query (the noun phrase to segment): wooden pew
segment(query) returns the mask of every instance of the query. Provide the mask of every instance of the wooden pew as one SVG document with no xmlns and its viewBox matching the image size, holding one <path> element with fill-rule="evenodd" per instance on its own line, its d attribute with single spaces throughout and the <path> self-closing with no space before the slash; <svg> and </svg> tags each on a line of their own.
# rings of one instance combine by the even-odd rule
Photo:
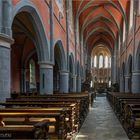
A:
<svg viewBox="0 0 140 140">
<path fill-rule="evenodd" d="M 54 102 L 55 103 L 43 103 L 43 104 L 39 102 L 35 102 L 21 103 L 12 103 L 8 102 L 10 103 L 0 103 L 0 105 L 4 106 L 9 108 L 9 107 L 13 108 L 16 107 L 14 108 L 21 107 L 41 107 L 45 108 L 58 107 L 65 107 L 69 108 L 68 114 L 67 115 L 69 116 L 66 116 L 67 121 L 67 125 L 69 126 L 68 130 L 69 128 L 69 133 L 72 133 L 73 134 L 78 132 L 78 121 L 76 117 L 77 117 L 76 115 L 77 109 L 78 109 L 76 104 L 74 103 L 60 103 L 62 102 L 58 103 Z"/>
<path fill-rule="evenodd" d="M 135 99 L 131 98 L 133 99 L 120 99 L 119 103 L 120 101 L 118 109 L 120 106 L 120 108 L 117 114 L 120 114 L 117 116 L 119 116 L 122 123 L 123 123 L 124 119 L 125 121 L 127 110 L 128 110 L 127 107 L 131 104 L 136 105 L 134 104 L 139 104 L 140 103 L 140 99 L 138 98 L 139 99 Z"/>
<path fill-rule="evenodd" d="M 109 93 L 107 96 L 108 99 L 114 110 L 116 114 L 120 120 L 128 135 L 130 139 L 140 139 L 140 95 L 138 94 L 134 94 L 118 93 Z"/>
<path fill-rule="evenodd" d="M 34 119 L 39 120 L 40 120 L 40 116 L 44 121 L 45 118 L 45 120 L 49 118 L 55 118 L 56 120 L 55 127 L 56 125 L 56 134 L 58 137 L 58 139 L 65 139 L 67 138 L 67 134 L 66 129 L 67 131 L 65 118 L 66 114 L 67 108 L 63 109 L 65 108 L 48 108 L 50 109 L 42 108 L 7 108 L 5 109 L 0 109 L 0 113 L 1 123 L 4 119 L 4 123 L 8 124 L 9 121 L 6 122 L 6 118 L 14 118 L 18 117 L 25 118 L 24 123 L 25 121 L 25 124 L 31 123 Z M 11 121 L 12 123 L 12 120 Z M 20 124 L 19 125 L 20 127 Z"/>
<path fill-rule="evenodd" d="M 42 102 L 40 103 L 49 102 L 74 102 L 78 104 L 79 111 L 76 113 L 80 114 L 78 115 L 79 121 L 79 125 L 80 123 L 79 128 L 80 128 L 82 124 L 84 121 L 84 120 L 88 113 L 89 109 L 89 98 L 87 98 L 88 96 L 86 95 L 86 100 L 84 97 L 80 97 L 79 94 L 77 98 L 74 97 L 76 96 L 68 96 L 68 98 L 65 94 L 64 99 L 61 95 L 60 98 L 57 96 L 56 97 L 52 96 L 47 97 L 45 96 L 40 96 L 38 99 L 36 96 L 32 98 L 33 97 L 26 98 L 28 97 L 24 98 L 11 99 L 7 99 L 6 103 L 7 102 L 27 102 L 25 103 L 30 102 Z"/>
<path fill-rule="evenodd" d="M 41 121 L 43 122 L 39 122 L 33 125 L 12 125 L 0 126 L 0 139 L 48 139 L 48 121 Z"/>
<path fill-rule="evenodd" d="M 26 94 L 23 96 L 19 96 L 13 99 L 7 99 L 5 106 L 7 106 L 11 104 L 15 105 L 20 104 L 21 106 L 26 104 L 33 106 L 39 106 L 39 104 L 41 104 L 45 107 L 46 107 L 46 103 L 51 105 L 47 105 L 47 107 L 55 106 L 52 103 L 62 104 L 62 106 L 67 103 L 72 103 L 76 104 L 76 109 L 75 114 L 76 122 L 74 126 L 75 126 L 74 128 L 77 128 L 78 126 L 78 130 L 79 130 L 87 115 L 89 111 L 89 104 L 90 100 L 89 95 L 88 93 L 76 93 L 62 94 L 58 93 L 60 94 L 48 95 L 41 95 L 35 96 L 33 95 L 29 96 L 25 96 Z M 75 132 L 75 129 L 73 129 L 73 124 L 71 122 L 72 131 L 74 130 Z M 70 113 L 73 114 L 75 113 Z M 69 119 L 72 120 L 74 119 Z M 74 115 L 70 115 L 72 116 Z M 70 117 L 72 118 L 74 117 Z M 4 106 L 4 103 L 3 104 Z"/>
<path fill-rule="evenodd" d="M 61 105 L 64 106 L 68 104 L 74 104 L 72 103 L 76 104 L 76 108 L 74 109 L 76 109 L 75 113 L 76 123 L 78 126 L 77 125 L 78 129 L 81 125 L 81 121 L 82 117 L 80 118 L 81 111 L 80 108 L 81 110 L 80 104 L 80 100 L 72 99 L 68 100 L 70 99 L 64 99 L 66 100 L 62 99 L 44 99 L 46 98 L 42 99 L 30 99 L 32 98 L 28 99 L 29 98 L 25 99 L 19 99 L 21 100 L 13 99 L 9 99 L 6 103 L 16 104 L 23 105 L 21 104 L 26 105 L 30 105 L 31 103 L 31 107 L 33 105 L 38 106 L 43 105 L 41 106 L 46 106 L 46 104 L 50 104 L 50 108 L 52 103 L 55 104 L 55 103 L 61 106 Z"/>
<path fill-rule="evenodd" d="M 127 116 L 126 119 L 127 123 L 126 126 L 125 126 L 128 132 L 129 137 L 134 139 L 135 138 L 140 139 L 140 103 L 137 107 L 137 105 L 128 105 L 128 111 L 126 115 Z"/>
</svg>

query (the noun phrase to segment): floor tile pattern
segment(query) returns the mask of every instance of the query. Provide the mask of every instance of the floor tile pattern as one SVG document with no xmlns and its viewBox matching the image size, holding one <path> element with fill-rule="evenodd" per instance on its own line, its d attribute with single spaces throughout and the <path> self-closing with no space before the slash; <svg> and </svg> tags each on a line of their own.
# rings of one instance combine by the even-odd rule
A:
<svg viewBox="0 0 140 140">
<path fill-rule="evenodd" d="M 96 97 L 95 101 L 94 102 L 93 107 L 90 108 L 90 111 L 87 117 L 80 130 L 80 131 L 76 137 L 75 140 L 129 140 L 126 134 L 119 121 L 116 117 L 113 111 L 106 98 L 107 97 Z"/>
</svg>

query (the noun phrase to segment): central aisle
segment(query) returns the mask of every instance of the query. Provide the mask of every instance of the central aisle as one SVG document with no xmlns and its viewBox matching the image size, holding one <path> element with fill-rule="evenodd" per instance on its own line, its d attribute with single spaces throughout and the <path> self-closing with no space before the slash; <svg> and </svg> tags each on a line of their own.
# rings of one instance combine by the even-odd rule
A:
<svg viewBox="0 0 140 140">
<path fill-rule="evenodd" d="M 94 102 L 93 106 L 90 110 L 90 111 L 82 127 L 80 130 L 79 134 L 76 136 L 76 140 L 129 140 L 126 134 L 119 121 L 116 117 L 113 111 L 106 98 L 107 97 L 96 97 L 95 101 Z"/>
</svg>

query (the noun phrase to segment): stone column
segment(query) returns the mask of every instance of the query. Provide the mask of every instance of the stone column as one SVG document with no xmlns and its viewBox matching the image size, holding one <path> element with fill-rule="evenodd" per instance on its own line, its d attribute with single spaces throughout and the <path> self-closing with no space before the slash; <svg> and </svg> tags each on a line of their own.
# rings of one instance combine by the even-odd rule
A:
<svg viewBox="0 0 140 140">
<path fill-rule="evenodd" d="M 3 0 L 1 3 L 2 13 L 1 17 L 2 21 L 1 20 L 2 24 L 1 22 L 1 28 L 0 32 L 1 32 L 10 36 L 12 35 L 11 29 L 12 15 L 12 1 L 10 0 Z"/>
<path fill-rule="evenodd" d="M 125 75 L 125 91 L 126 93 L 130 93 L 131 92 L 130 88 L 131 89 L 129 82 L 131 82 L 130 79 L 131 81 L 131 76 L 129 75 Z"/>
<path fill-rule="evenodd" d="M 111 60 L 111 82 L 113 85 L 114 81 L 114 57 L 112 55 Z"/>
<path fill-rule="evenodd" d="M 120 74 L 120 84 L 119 82 L 120 86 L 119 84 L 120 88 L 120 92 L 124 92 L 125 90 L 124 86 L 125 88 L 125 80 L 123 74 Z"/>
<path fill-rule="evenodd" d="M 72 81 L 73 83 L 72 92 L 76 92 L 76 78 L 77 76 L 76 75 L 72 75 Z"/>
<path fill-rule="evenodd" d="M 77 92 L 81 92 L 81 77 L 79 76 L 77 76 Z"/>
<path fill-rule="evenodd" d="M 66 1 L 66 39 L 67 45 L 66 49 L 67 47 L 66 51 L 67 65 L 67 70 L 69 70 L 69 52 L 70 40 L 70 36 L 69 34 L 70 30 L 69 32 L 70 20 L 71 20 L 70 17 L 70 11 L 71 13 L 70 8 L 70 2 L 71 2 L 73 1 L 68 1 L 70 0 Z"/>
<path fill-rule="evenodd" d="M 54 61 L 54 16 L 53 12 L 54 12 L 53 6 L 53 2 L 54 1 L 50 0 L 49 5 L 50 3 L 50 52 L 51 56 L 50 54 L 50 59 L 53 63 Z"/>
<path fill-rule="evenodd" d="M 132 73 L 132 93 L 140 93 L 140 71 L 136 71 Z"/>
<path fill-rule="evenodd" d="M 0 33 L 2 30 L 2 0 L 0 0 Z"/>
<path fill-rule="evenodd" d="M 68 93 L 69 91 L 69 72 L 65 71 L 60 71 L 60 93 Z"/>
<path fill-rule="evenodd" d="M 40 94 L 43 95 L 49 94 L 53 94 L 53 65 L 49 64 L 45 62 L 39 62 L 40 68 Z"/>
<path fill-rule="evenodd" d="M 114 53 L 112 57 L 112 66 L 111 64 L 112 68 L 112 82 L 113 84 L 117 82 L 117 58 L 116 53 L 116 49 L 115 47 Z"/>
<path fill-rule="evenodd" d="M 13 42 L 13 40 L 6 35 L 2 34 L 0 34 L 0 101 L 4 102 L 6 98 L 10 97 L 11 87 L 11 66 L 10 61 L 11 63 L 10 50 L 10 46 Z"/>
</svg>

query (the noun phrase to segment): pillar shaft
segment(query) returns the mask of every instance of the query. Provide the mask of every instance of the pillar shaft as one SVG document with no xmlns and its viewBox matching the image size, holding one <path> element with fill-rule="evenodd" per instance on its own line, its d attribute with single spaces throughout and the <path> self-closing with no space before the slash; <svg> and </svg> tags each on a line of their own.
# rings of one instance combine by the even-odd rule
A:
<svg viewBox="0 0 140 140">
<path fill-rule="evenodd" d="M 40 66 L 40 94 L 44 95 L 47 94 L 53 94 L 53 66 L 46 63 L 41 62 L 40 64 L 39 62 Z"/>
<path fill-rule="evenodd" d="M 54 16 L 53 11 L 54 13 L 53 5 L 53 1 L 51 0 L 50 3 L 50 52 L 51 56 L 50 54 L 50 59 L 54 64 Z"/>
<path fill-rule="evenodd" d="M 76 92 L 76 75 L 73 75 L 72 78 L 72 83 L 73 81 L 72 88 L 72 92 Z"/>
<path fill-rule="evenodd" d="M 131 80 L 131 76 L 129 75 L 125 75 L 125 91 L 126 93 L 130 93 L 131 91 L 131 87 L 132 85 Z"/>
<path fill-rule="evenodd" d="M 120 92 L 125 92 L 125 80 L 123 75 L 121 73 L 120 75 Z"/>
<path fill-rule="evenodd" d="M 114 55 L 112 58 L 112 83 L 116 83 L 117 81 L 117 67 L 116 64 L 117 66 L 116 62 L 116 58 L 117 58 L 115 54 Z"/>
<path fill-rule="evenodd" d="M 1 24 L 0 28 L 1 28 L 0 32 L 1 32 L 10 36 L 12 35 L 11 29 L 12 15 L 12 1 L 10 0 L 11 1 L 7 0 L 3 0 L 2 2 L 1 0 L 1 7 L 0 7 L 2 10 L 1 20 L 2 19 L 0 22 L 1 22 L 0 26 Z"/>
<path fill-rule="evenodd" d="M 77 92 L 81 92 L 81 77 L 79 76 L 77 76 Z"/>
<path fill-rule="evenodd" d="M 132 75 L 132 93 L 140 93 L 140 71 L 136 72 L 133 72 Z"/>
<path fill-rule="evenodd" d="M 0 0 L 0 33 L 2 29 L 2 0 Z"/>
<path fill-rule="evenodd" d="M 60 71 L 60 93 L 68 93 L 69 89 L 69 73 L 66 71 Z"/>
<path fill-rule="evenodd" d="M 11 77 L 10 72 L 11 68 L 10 68 L 11 66 L 10 61 L 11 63 L 10 50 L 10 46 L 13 42 L 13 40 L 7 36 L 2 34 L 0 34 L 0 98 L 1 96 L 0 101 L 5 101 L 6 98 L 10 97 L 11 87 Z"/>
</svg>

